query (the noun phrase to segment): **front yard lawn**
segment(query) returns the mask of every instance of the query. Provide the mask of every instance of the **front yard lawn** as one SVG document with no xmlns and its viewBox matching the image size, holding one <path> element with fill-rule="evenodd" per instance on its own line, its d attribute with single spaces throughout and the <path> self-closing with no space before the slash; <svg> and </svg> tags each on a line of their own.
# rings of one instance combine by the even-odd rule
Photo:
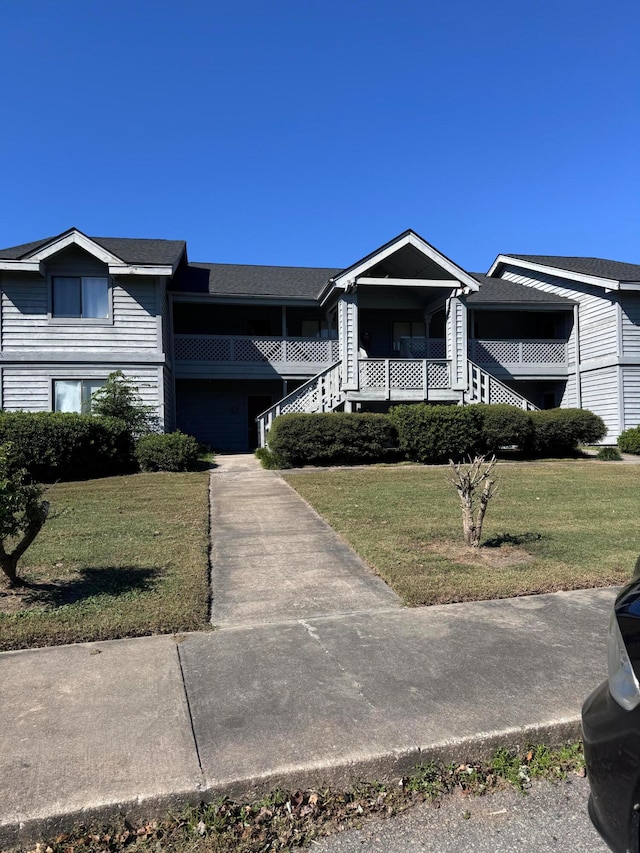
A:
<svg viewBox="0 0 640 853">
<path fill-rule="evenodd" d="M 496 466 L 500 490 L 489 506 L 483 530 L 483 546 L 470 550 L 463 544 L 460 508 L 456 492 L 447 482 L 447 467 L 380 467 L 288 472 L 283 476 L 352 546 L 364 559 L 410 606 L 496 598 L 625 583 L 631 577 L 640 549 L 638 510 L 640 503 L 640 466 L 588 461 L 534 463 L 503 463 Z"/>
<path fill-rule="evenodd" d="M 208 627 L 208 475 L 204 473 L 149 474 L 56 484 L 47 491 L 53 514 L 20 562 L 19 572 L 31 585 L 21 590 L 7 590 L 0 578 L 0 650 L 159 633 L 198 630 Z"/>
</svg>

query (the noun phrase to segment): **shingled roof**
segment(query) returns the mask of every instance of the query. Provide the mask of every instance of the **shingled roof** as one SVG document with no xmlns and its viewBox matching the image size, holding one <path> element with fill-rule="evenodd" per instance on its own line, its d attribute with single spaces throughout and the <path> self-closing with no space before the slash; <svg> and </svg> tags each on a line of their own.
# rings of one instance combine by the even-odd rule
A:
<svg viewBox="0 0 640 853">
<path fill-rule="evenodd" d="M 103 237 L 88 237 L 94 242 L 124 261 L 129 264 L 172 265 L 178 261 L 186 249 L 186 241 L 174 240 Z M 0 259 L 11 260 L 22 260 L 59 237 L 60 235 L 55 236 L 0 250 Z"/>
<path fill-rule="evenodd" d="M 194 280 L 197 276 L 197 271 L 207 271 L 209 279 L 208 284 L 209 293 L 217 295 L 256 296 L 315 299 L 328 280 L 341 271 L 331 268 L 288 267 L 213 263 L 189 263 L 189 270 L 194 272 Z"/>
<path fill-rule="evenodd" d="M 479 273 L 470 273 L 481 285 L 479 291 L 469 294 L 466 298 L 467 303 L 471 305 L 488 304 L 520 304 L 524 305 L 547 304 L 555 304 L 569 306 L 573 304 L 572 300 L 501 278 L 490 277 Z"/>
<path fill-rule="evenodd" d="M 503 254 L 508 257 L 580 274 L 588 275 L 620 281 L 640 281 L 640 265 L 592 257 L 543 256 L 537 255 Z"/>
</svg>

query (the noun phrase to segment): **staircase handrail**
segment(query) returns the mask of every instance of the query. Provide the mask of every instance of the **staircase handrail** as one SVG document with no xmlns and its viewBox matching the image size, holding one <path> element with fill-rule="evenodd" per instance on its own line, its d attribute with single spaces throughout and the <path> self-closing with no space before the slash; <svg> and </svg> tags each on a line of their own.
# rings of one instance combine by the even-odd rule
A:
<svg viewBox="0 0 640 853">
<path fill-rule="evenodd" d="M 468 358 L 468 379 L 469 395 L 473 395 L 473 388 L 471 380 L 472 371 L 475 369 L 481 377 L 484 376 L 492 383 L 496 384 L 506 392 L 514 397 L 519 398 L 521 402 L 520 407 L 527 411 L 538 411 L 539 407 L 534 404 L 518 392 L 472 361 Z M 470 403 L 477 402 L 484 402 L 480 399 L 476 400 L 469 400 Z"/>
<path fill-rule="evenodd" d="M 313 385 L 317 385 L 324 378 L 334 371 L 338 371 L 342 361 L 338 360 L 319 372 L 268 408 L 256 416 L 255 420 L 258 425 L 258 430 L 260 441 L 260 446 L 265 446 L 267 429 L 265 428 L 267 424 L 270 426 L 274 418 L 283 413 L 283 409 L 287 409 L 287 403 L 291 403 L 306 393 Z"/>
</svg>

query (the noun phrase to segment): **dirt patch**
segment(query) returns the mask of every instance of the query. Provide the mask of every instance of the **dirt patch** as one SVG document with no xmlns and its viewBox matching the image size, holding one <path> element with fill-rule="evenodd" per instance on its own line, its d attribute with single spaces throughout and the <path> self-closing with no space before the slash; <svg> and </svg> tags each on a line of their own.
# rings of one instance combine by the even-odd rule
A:
<svg viewBox="0 0 640 853">
<path fill-rule="evenodd" d="M 482 567 L 502 568 L 530 563 L 535 558 L 522 548 L 509 544 L 504 544 L 499 547 L 480 546 L 479 548 L 472 548 L 463 544 L 446 541 L 437 541 L 426 544 L 426 550 L 446 558 L 451 561 L 459 564 Z"/>
<path fill-rule="evenodd" d="M 14 614 L 29 609 L 29 590 L 21 588 L 12 590 L 0 589 L 0 613 L 5 614 Z"/>
<path fill-rule="evenodd" d="M 53 610 L 58 604 L 56 599 L 64 589 L 64 583 L 57 578 L 47 583 L 27 583 L 23 586 L 11 588 L 0 581 L 0 614 L 14 614 L 37 609 L 40 611 L 45 610 Z"/>
</svg>

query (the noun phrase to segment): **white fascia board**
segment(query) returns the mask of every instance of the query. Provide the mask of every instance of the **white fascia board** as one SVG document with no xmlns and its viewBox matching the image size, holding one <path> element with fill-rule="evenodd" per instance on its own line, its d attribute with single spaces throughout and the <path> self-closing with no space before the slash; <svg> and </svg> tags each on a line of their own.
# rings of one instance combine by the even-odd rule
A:
<svg viewBox="0 0 640 853">
<path fill-rule="evenodd" d="M 171 276 L 175 270 L 170 266 L 154 266 L 138 265 L 134 264 L 130 265 L 120 262 L 116 264 L 109 264 L 109 273 L 114 276 L 121 275 L 139 275 L 162 276 Z"/>
<path fill-rule="evenodd" d="M 0 260 L 0 270 L 27 272 L 35 272 L 41 275 L 45 275 L 44 265 L 40 261 L 10 260 Z"/>
<path fill-rule="evenodd" d="M 505 255 L 499 255 L 494 262 L 487 274 L 490 278 L 501 264 L 518 267 L 546 274 L 603 288 L 607 290 L 620 290 L 620 282 L 616 280 L 574 272 L 551 266 L 536 263 L 515 258 Z"/>
<path fill-rule="evenodd" d="M 620 290 L 629 291 L 640 291 L 640 282 L 634 281 L 621 281 L 619 284 Z"/>
<path fill-rule="evenodd" d="M 455 280 L 450 282 L 451 287 L 464 286 L 473 291 L 478 291 L 480 286 L 478 282 L 461 268 L 449 260 L 412 232 L 405 235 L 368 259 L 355 268 L 335 277 L 335 286 L 346 290 L 350 284 L 372 267 L 407 245 L 412 245 L 428 258 L 432 260 L 452 275 Z"/>
<path fill-rule="evenodd" d="M 122 259 L 111 253 L 79 231 L 74 230 L 56 239 L 37 251 L 29 255 L 29 260 L 44 260 L 53 255 L 61 251 L 71 245 L 76 245 L 83 249 L 104 263 L 110 265 L 124 265 Z"/>
<path fill-rule="evenodd" d="M 395 286 L 418 287 L 446 287 L 456 289 L 460 289 L 463 285 L 459 281 L 451 279 L 406 279 L 370 277 L 362 276 L 357 279 L 357 284 L 368 285 Z"/>
</svg>

